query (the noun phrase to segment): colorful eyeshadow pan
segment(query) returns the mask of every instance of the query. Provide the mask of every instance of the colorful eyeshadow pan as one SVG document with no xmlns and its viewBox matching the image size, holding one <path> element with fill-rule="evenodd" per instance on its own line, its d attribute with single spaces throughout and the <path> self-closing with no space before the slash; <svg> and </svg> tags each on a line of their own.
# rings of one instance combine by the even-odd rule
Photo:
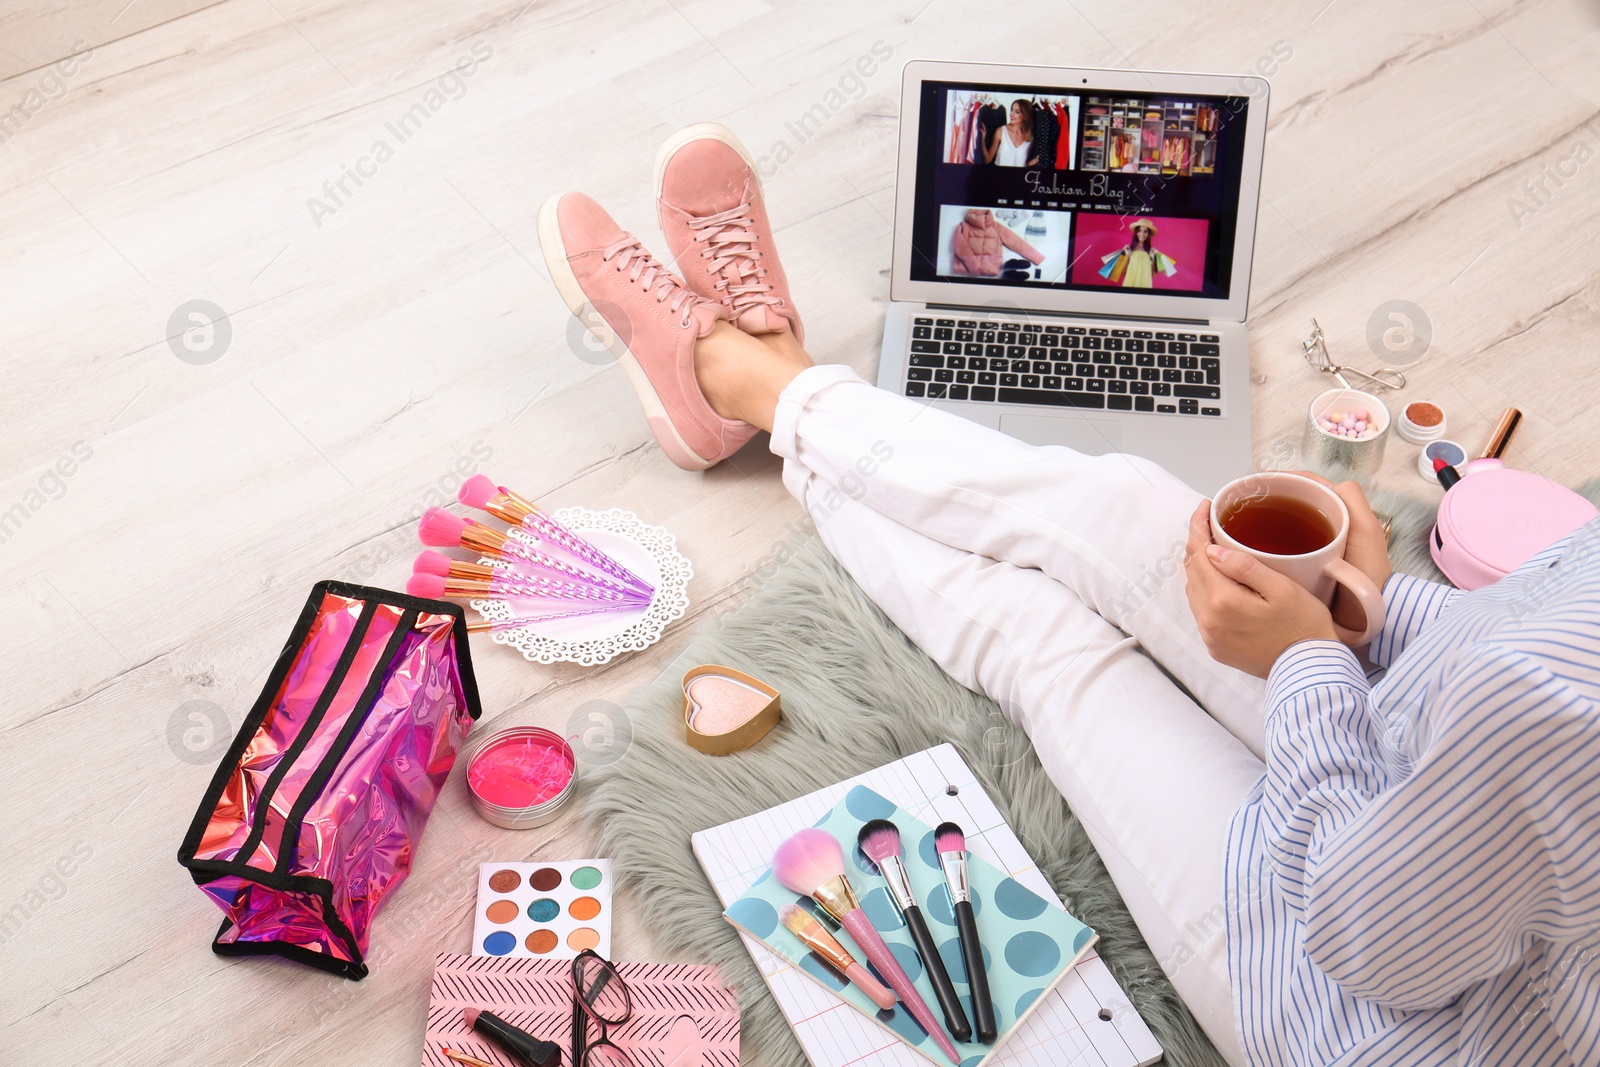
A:
<svg viewBox="0 0 1600 1067">
<path fill-rule="evenodd" d="M 611 915 L 611 869 L 609 860 L 582 860 L 562 862 L 495 862 L 481 865 L 472 955 L 569 959 L 587 948 L 608 956 L 610 949 Z"/>
<path fill-rule="evenodd" d="M 488 883 L 491 889 L 498 893 L 510 893 L 517 889 L 521 882 L 521 876 L 516 870 L 503 869 L 496 872 L 489 877 Z"/>
</svg>

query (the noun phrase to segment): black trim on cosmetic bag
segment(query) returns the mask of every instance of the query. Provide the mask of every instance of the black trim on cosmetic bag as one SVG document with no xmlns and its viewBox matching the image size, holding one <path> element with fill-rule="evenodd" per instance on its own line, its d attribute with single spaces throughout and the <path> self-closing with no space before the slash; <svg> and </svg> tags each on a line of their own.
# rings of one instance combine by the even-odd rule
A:
<svg viewBox="0 0 1600 1067">
<path fill-rule="evenodd" d="M 275 891 L 301 894 L 317 899 L 328 932 L 341 942 L 353 959 L 343 960 L 295 945 L 278 942 L 213 942 L 213 951 L 219 955 L 242 956 L 275 955 L 357 980 L 369 973 L 352 934 L 333 906 L 333 884 L 325 878 L 288 873 L 290 858 L 297 855 L 303 815 L 318 798 L 373 708 L 382 681 L 421 614 L 449 616 L 456 668 L 467 713 L 475 721 L 482 717 L 481 703 L 471 662 L 464 612 L 457 604 L 325 579 L 315 585 L 261 693 L 216 770 L 177 855 L 198 886 L 230 875 Z M 250 834 L 232 860 L 195 859 L 204 833 L 243 753 L 264 721 L 311 630 L 327 595 L 361 601 L 361 614 L 313 710 L 256 798 Z M 302 789 L 286 819 L 274 867 L 269 870 L 248 864 L 263 838 L 271 797 L 319 728 L 380 606 L 404 611 L 349 716 L 325 756 Z M 224 919 L 215 936 L 220 940 L 233 926 L 232 920 Z"/>
</svg>

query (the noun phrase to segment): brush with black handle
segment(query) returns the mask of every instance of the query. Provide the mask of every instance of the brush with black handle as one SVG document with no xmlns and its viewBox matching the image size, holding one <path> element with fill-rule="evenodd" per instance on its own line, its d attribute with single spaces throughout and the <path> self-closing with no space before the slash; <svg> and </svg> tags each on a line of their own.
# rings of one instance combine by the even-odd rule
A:
<svg viewBox="0 0 1600 1067">
<path fill-rule="evenodd" d="M 995 1042 L 997 1035 L 997 1025 L 972 903 L 967 864 L 968 859 L 963 830 L 955 823 L 945 822 L 935 830 L 935 844 L 951 899 L 973 1004 L 973 1012 L 978 1041 L 985 1044 Z"/>
<path fill-rule="evenodd" d="M 944 1016 L 947 1030 L 957 1042 L 971 1041 L 972 1029 L 919 907 L 905 870 L 900 836 L 897 826 L 888 820 L 877 819 L 865 824 L 857 837 L 863 853 L 876 864 L 888 888 L 889 894 L 903 915 L 917 952 L 926 968 Z"/>
</svg>

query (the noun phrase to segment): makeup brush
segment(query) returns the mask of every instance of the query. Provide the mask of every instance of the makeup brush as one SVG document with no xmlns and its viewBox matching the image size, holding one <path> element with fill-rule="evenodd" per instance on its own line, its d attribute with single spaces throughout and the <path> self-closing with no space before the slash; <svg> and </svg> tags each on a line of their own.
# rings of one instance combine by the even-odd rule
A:
<svg viewBox="0 0 1600 1067">
<path fill-rule="evenodd" d="M 914 1018 L 953 1063 L 960 1064 L 960 1055 L 936 1021 L 931 1011 L 862 909 L 845 872 L 843 852 L 838 842 L 825 831 L 809 827 L 798 832 L 779 846 L 773 860 L 774 876 L 789 890 L 812 898 L 839 922 L 866 954 L 870 962 L 887 981 Z"/>
<path fill-rule="evenodd" d="M 864 825 L 858 835 L 858 843 L 862 851 L 877 867 L 910 932 L 915 948 L 926 969 L 945 1018 L 946 1027 L 955 1041 L 971 1041 L 972 1030 L 955 989 L 922 914 L 905 869 L 900 833 L 894 823 L 885 819 L 874 819 Z"/>
<path fill-rule="evenodd" d="M 935 829 L 935 843 L 951 900 L 973 1005 L 973 1013 L 978 1040 L 986 1045 L 997 1038 L 997 1024 L 972 903 L 968 873 L 968 857 L 962 827 L 952 822 L 944 822 Z"/>
<path fill-rule="evenodd" d="M 859 963 L 848 950 L 834 938 L 810 912 L 796 904 L 784 904 L 779 913 L 781 921 L 807 948 L 850 980 L 882 1010 L 891 1009 L 895 1003 L 895 994 L 877 981 L 866 968 Z"/>
<path fill-rule="evenodd" d="M 537 1039 L 522 1029 L 500 1018 L 492 1012 L 474 1007 L 463 1008 L 463 1020 L 470 1029 L 492 1040 L 511 1055 L 513 1059 L 530 1067 L 553 1067 L 560 1062 L 560 1047 L 554 1043 Z"/>
<path fill-rule="evenodd" d="M 561 619 L 608 613 L 621 609 L 616 604 L 593 604 L 524 615 L 503 619 L 487 619 L 469 622 L 467 626 L 468 634 L 520 628 Z M 521 595 L 500 596 L 479 588 L 473 583 L 451 580 L 428 574 L 413 574 L 407 583 L 406 591 L 409 595 L 431 599 L 442 599 L 447 597 L 505 600 L 509 599 L 526 600 Z M 565 601 L 564 605 L 583 605 L 583 601 Z"/>
<path fill-rule="evenodd" d="M 414 561 L 413 574 L 428 574 L 459 581 L 481 581 L 490 583 L 491 588 L 503 587 L 507 596 L 519 596 L 527 598 L 602 601 L 629 607 L 645 605 L 646 601 L 608 590 L 563 579 L 554 579 L 522 573 L 508 563 L 492 566 L 455 560 L 436 551 L 424 550 Z"/>
<path fill-rule="evenodd" d="M 603 552 L 552 518 L 531 502 L 502 486 L 498 486 L 484 475 L 478 474 L 467 480 L 458 491 L 458 500 L 462 503 L 485 511 L 513 525 L 519 526 L 559 547 L 585 563 L 602 571 L 647 594 L 653 592 L 652 586 L 629 571 Z"/>
<path fill-rule="evenodd" d="M 419 536 L 423 544 L 433 547 L 462 547 L 483 555 L 506 560 L 522 568 L 554 572 L 558 576 L 621 593 L 635 599 L 644 596 L 640 591 L 591 573 L 544 553 L 520 540 L 475 521 L 459 517 L 441 508 L 433 507 L 424 512 L 419 527 Z"/>
</svg>

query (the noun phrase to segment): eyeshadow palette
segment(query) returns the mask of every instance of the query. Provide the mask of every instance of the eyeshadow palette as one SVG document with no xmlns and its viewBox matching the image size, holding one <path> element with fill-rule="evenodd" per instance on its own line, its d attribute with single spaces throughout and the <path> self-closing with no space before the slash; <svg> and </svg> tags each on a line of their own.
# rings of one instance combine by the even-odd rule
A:
<svg viewBox="0 0 1600 1067">
<path fill-rule="evenodd" d="M 481 864 L 471 955 L 478 956 L 569 959 L 588 948 L 609 959 L 611 947 L 612 873 L 609 859 L 557 862 L 505 862 Z"/>
</svg>

